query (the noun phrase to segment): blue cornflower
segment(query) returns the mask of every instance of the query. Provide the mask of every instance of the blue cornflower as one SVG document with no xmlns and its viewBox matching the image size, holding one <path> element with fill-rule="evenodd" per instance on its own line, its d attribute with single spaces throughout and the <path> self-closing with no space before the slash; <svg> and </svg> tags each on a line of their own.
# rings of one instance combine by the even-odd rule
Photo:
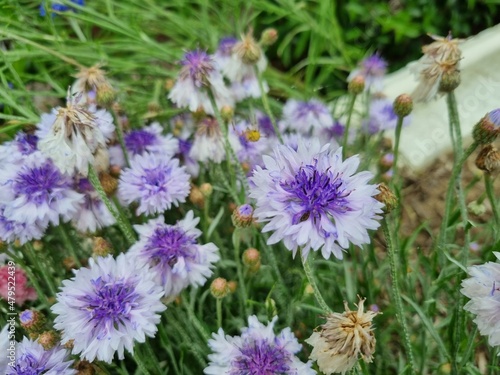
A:
<svg viewBox="0 0 500 375">
<path fill-rule="evenodd" d="M 333 122 L 333 119 L 327 107 L 321 101 L 314 99 L 307 101 L 300 101 L 293 99 L 289 99 L 283 108 L 283 119 L 281 125 L 288 129 L 305 135 L 309 135 L 313 132 L 317 132 L 324 128 L 330 127 Z"/>
<path fill-rule="evenodd" d="M 50 8 L 52 11 L 61 12 L 72 10 L 74 11 L 74 8 L 70 7 L 70 6 L 58 3 L 52 3 L 51 7 Z M 40 15 L 42 16 L 46 16 L 46 13 L 45 2 L 42 2 L 39 8 Z M 84 0 L 71 0 L 71 2 L 80 6 L 84 6 L 85 4 Z M 52 17 L 56 16 L 54 15 L 56 14 L 52 13 Z"/>
<path fill-rule="evenodd" d="M 131 247 L 127 254 L 139 265 L 144 265 L 151 268 L 150 272 L 154 275 L 155 281 L 164 288 L 166 297 L 172 297 L 177 295 L 188 286 L 199 286 L 204 285 L 208 277 L 212 276 L 214 263 L 219 261 L 218 248 L 212 243 L 202 245 L 198 243 L 198 239 L 202 233 L 196 226 L 200 218 L 194 218 L 193 211 L 189 211 L 183 220 L 178 221 L 175 225 L 165 224 L 162 216 L 156 219 L 150 220 L 147 224 L 134 226 L 140 236 L 139 241 Z"/>
<path fill-rule="evenodd" d="M 225 335 L 221 327 L 218 332 L 213 334 L 208 343 L 213 352 L 208 357 L 210 361 L 209 366 L 203 370 L 206 375 L 218 375 L 222 374 L 239 375 L 282 374 L 289 374 L 312 375 L 317 373 L 311 367 L 311 361 L 304 363 L 300 361 L 296 355 L 302 347 L 289 328 L 283 329 L 277 336 L 274 332 L 274 325 L 277 320 L 277 316 L 266 326 L 258 321 L 257 316 L 249 316 L 248 321 L 248 327 L 243 327 L 241 336 L 233 336 Z"/>
<path fill-rule="evenodd" d="M 49 350 L 45 350 L 42 345 L 37 342 L 24 337 L 22 342 L 16 344 L 16 360 L 14 366 L 7 366 L 7 375 L 32 374 L 37 374 L 72 375 L 78 373 L 74 369 L 69 367 L 74 363 L 69 358 L 68 351 L 61 346 L 57 346 Z"/>
<path fill-rule="evenodd" d="M 133 202 L 138 202 L 137 215 L 144 213 L 150 215 L 170 209 L 172 205 L 177 207 L 179 203 L 184 202 L 189 193 L 190 189 L 189 181 L 190 177 L 185 170 L 185 167 L 181 167 L 178 159 L 165 157 L 159 155 L 144 153 L 145 154 L 135 156 L 130 162 L 130 168 L 126 168 L 121 174 L 118 189 L 118 196 L 124 203 L 129 204 Z"/>
<path fill-rule="evenodd" d="M 257 221 L 267 223 L 263 228 L 264 232 L 274 232 L 268 240 L 268 244 L 273 244 L 283 240 L 286 247 L 295 254 L 300 246 L 302 250 L 302 256 L 306 258 L 311 248 L 315 251 L 321 250 L 323 256 L 328 259 L 331 253 L 341 260 L 343 249 L 347 249 L 350 243 L 357 245 L 369 243 L 370 239 L 367 230 L 378 228 L 382 205 L 373 197 L 378 193 L 377 186 L 367 184 L 373 176 L 369 171 L 356 173 L 360 157 L 354 156 L 343 161 L 341 147 L 335 151 L 329 150 L 329 144 L 321 146 L 319 140 L 314 138 L 308 141 L 299 138 L 297 151 L 286 145 L 278 145 L 274 150 L 274 156 L 263 156 L 264 167 L 256 166 L 251 181 L 250 197 L 256 199 L 256 208 L 253 215 Z"/>
<path fill-rule="evenodd" d="M 72 352 L 91 362 L 96 359 L 110 363 L 117 351 L 119 359 L 124 359 L 124 349 L 132 353 L 134 341 L 143 343 L 147 337 L 153 337 L 157 330 L 156 326 L 160 321 L 160 313 L 166 309 L 159 299 L 163 296 L 163 289 L 154 283 L 152 273 L 146 268 L 140 268 L 124 254 L 120 254 L 115 260 L 112 256 L 89 259 L 89 268 L 79 268 L 72 279 L 63 281 L 63 286 L 57 296 L 57 303 L 50 308 L 57 316 L 54 321 L 54 327 L 62 332 L 62 343 L 73 342 Z"/>
</svg>

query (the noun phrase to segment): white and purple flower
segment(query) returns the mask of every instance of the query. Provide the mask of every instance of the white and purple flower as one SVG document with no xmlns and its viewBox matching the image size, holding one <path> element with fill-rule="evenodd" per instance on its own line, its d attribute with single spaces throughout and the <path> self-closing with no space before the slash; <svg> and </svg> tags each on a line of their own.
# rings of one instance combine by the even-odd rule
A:
<svg viewBox="0 0 500 375">
<path fill-rule="evenodd" d="M 328 109 L 321 101 L 314 99 L 307 101 L 300 101 L 293 99 L 289 99 L 283 108 L 283 118 L 281 126 L 282 126 L 286 129 L 297 132 L 304 135 L 309 135 L 320 131 L 321 129 L 330 127 L 333 123 L 333 119 Z"/>
<path fill-rule="evenodd" d="M 366 58 L 360 62 L 358 68 L 352 71 L 348 77 L 348 82 L 354 78 L 358 76 L 362 76 L 365 81 L 365 91 L 371 90 L 372 91 L 378 92 L 382 91 L 383 87 L 383 79 L 386 73 L 387 69 L 387 62 L 377 53 Z"/>
<path fill-rule="evenodd" d="M 27 156 L 37 151 L 37 147 L 38 137 L 34 135 L 22 132 L 18 132 L 14 140 L 4 143 L 0 145 L 0 162 L 2 166 L 12 165 L 13 164 L 17 165 L 21 164 Z"/>
<path fill-rule="evenodd" d="M 371 101 L 369 111 L 369 118 L 363 122 L 362 128 L 369 134 L 375 134 L 382 131 L 389 130 L 393 130 L 396 128 L 398 117 L 394 111 L 393 104 L 388 98 L 378 98 Z M 408 126 L 411 121 L 411 116 L 406 116 L 403 120 L 403 126 Z"/>
<path fill-rule="evenodd" d="M 160 300 L 164 293 L 161 287 L 155 284 L 152 273 L 146 268 L 140 268 L 128 257 L 121 253 L 115 260 L 112 256 L 89 259 L 89 268 L 79 268 L 72 279 L 63 281 L 63 286 L 57 296 L 57 303 L 50 308 L 57 316 L 54 321 L 54 327 L 61 331 L 63 345 L 72 339 L 73 345 L 72 353 L 91 362 L 96 359 L 110 364 L 116 352 L 119 359 L 124 359 L 124 349 L 133 354 L 134 341 L 144 343 L 147 337 L 154 337 L 160 318 L 159 314 L 167 308 Z"/>
<path fill-rule="evenodd" d="M 268 244 L 275 244 L 283 239 L 285 247 L 295 254 L 300 246 L 302 250 L 302 256 L 306 258 L 311 248 L 315 251 L 321 250 L 323 256 L 328 259 L 332 252 L 337 259 L 342 259 L 342 250 L 347 249 L 350 243 L 358 246 L 370 242 L 368 229 L 377 229 L 383 205 L 373 197 L 378 194 L 377 186 L 367 184 L 373 175 L 367 171 L 356 173 L 359 163 L 359 156 L 354 156 L 343 161 L 341 147 L 335 151 L 329 150 L 329 144 L 322 146 L 317 139 L 306 140 L 299 139 L 297 151 L 286 145 L 278 145 L 274 150 L 274 156 L 264 156 L 264 167 L 257 166 L 251 179 L 251 187 L 250 196 L 256 200 L 256 209 L 253 216 L 259 222 L 266 222 L 262 232 L 274 232 L 268 240 Z"/>
<path fill-rule="evenodd" d="M 70 375 L 77 374 L 76 370 L 70 367 L 74 362 L 69 358 L 69 354 L 67 350 L 61 346 L 57 346 L 49 350 L 45 350 L 42 345 L 37 342 L 24 337 L 22 342 L 16 344 L 16 360 L 14 366 L 7 365 L 6 375 L 33 374 Z"/>
<path fill-rule="evenodd" d="M 208 356 L 210 363 L 204 370 L 204 374 L 211 375 L 229 374 L 234 375 L 253 374 L 269 374 L 312 375 L 317 373 L 311 368 L 312 362 L 303 363 L 296 355 L 302 348 L 297 339 L 288 327 L 282 330 L 277 336 L 274 332 L 274 325 L 279 317 L 275 316 L 267 326 L 259 322 L 256 316 L 249 316 L 248 321 L 248 327 L 243 328 L 241 336 L 233 336 L 225 335 L 221 327 L 218 332 L 213 334 L 208 343 L 213 352 Z"/>
<path fill-rule="evenodd" d="M 124 170 L 120 177 L 118 188 L 118 196 L 124 203 L 129 204 L 133 202 L 138 202 L 137 215 L 145 213 L 149 215 L 162 212 L 171 208 L 172 205 L 177 206 L 184 202 L 190 191 L 190 176 L 186 172 L 184 167 L 179 166 L 179 160 L 174 158 L 164 157 L 153 154 L 146 153 L 144 154 L 135 156 L 130 162 L 131 167 Z"/>
<path fill-rule="evenodd" d="M 154 277 L 157 284 L 161 285 L 165 292 L 165 297 L 174 297 L 187 287 L 204 285 L 207 279 L 212 275 L 214 264 L 220 259 L 217 246 L 212 243 L 202 245 L 198 243 L 198 239 L 202 232 L 196 228 L 200 218 L 194 218 L 193 211 L 189 211 L 183 220 L 178 221 L 175 225 L 165 224 L 163 217 L 151 220 L 146 225 L 135 225 L 134 227 L 140 236 L 139 241 L 131 247 L 127 254 L 139 265 L 150 267 L 150 272 Z"/>
<path fill-rule="evenodd" d="M 210 115 L 215 113 L 208 95 L 207 90 L 211 90 L 217 106 L 220 110 L 224 105 L 233 106 L 234 102 L 230 92 L 225 85 L 221 74 L 216 68 L 214 61 L 206 52 L 199 50 L 195 50 L 186 53 L 181 63 L 182 67 L 178 78 L 168 97 L 171 101 L 179 107 L 187 107 L 192 112 L 196 111 L 200 108 Z"/>
</svg>

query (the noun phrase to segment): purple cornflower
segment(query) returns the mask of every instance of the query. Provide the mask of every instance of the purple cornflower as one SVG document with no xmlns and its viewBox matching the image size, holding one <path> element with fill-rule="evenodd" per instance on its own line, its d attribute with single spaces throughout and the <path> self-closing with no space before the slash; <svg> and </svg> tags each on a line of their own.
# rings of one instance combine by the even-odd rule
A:
<svg viewBox="0 0 500 375">
<path fill-rule="evenodd" d="M 358 68 L 351 72 L 347 79 L 348 82 L 352 80 L 355 76 L 362 76 L 365 80 L 365 91 L 372 90 L 378 92 L 382 90 L 383 86 L 383 78 L 386 73 L 387 69 L 387 62 L 377 53 L 366 58 L 360 62 Z"/>
<path fill-rule="evenodd" d="M 140 236 L 139 241 L 130 248 L 127 255 L 134 259 L 134 262 L 141 266 L 145 265 L 151 268 L 150 272 L 154 277 L 157 284 L 161 285 L 165 293 L 165 297 L 174 297 L 188 286 L 200 286 L 205 284 L 207 278 L 211 276 L 214 265 L 219 259 L 218 248 L 212 243 L 201 245 L 196 241 L 202 233 L 196 226 L 200 218 L 194 218 L 193 211 L 189 211 L 184 219 L 179 221 L 174 225 L 165 224 L 163 216 L 150 220 L 146 225 L 135 225 L 134 227 Z"/>
<path fill-rule="evenodd" d="M 137 215 L 144 213 L 148 215 L 162 212 L 171 208 L 172 204 L 177 207 L 179 203 L 183 203 L 188 195 L 190 190 L 189 181 L 190 177 L 186 172 L 184 167 L 179 167 L 179 159 L 163 157 L 159 155 L 144 153 L 145 154 L 135 156 L 130 162 L 131 167 L 124 170 L 121 175 L 118 187 L 118 195 L 121 200 L 127 204 L 131 204 L 133 201 L 140 203 L 136 211 Z"/>
<path fill-rule="evenodd" d="M 132 130 L 124 135 L 124 141 L 129 157 L 140 155 L 147 153 L 159 155 L 163 157 L 172 157 L 179 151 L 179 141 L 170 134 L 162 135 L 163 129 L 159 122 L 154 122 L 140 129 Z M 110 148 L 110 162 L 112 165 L 125 166 L 125 159 L 121 147 L 117 145 Z"/>
<path fill-rule="evenodd" d="M 76 374 L 76 370 L 70 367 L 74 362 L 68 358 L 68 351 L 61 346 L 57 346 L 49 350 L 45 350 L 42 345 L 37 342 L 24 337 L 22 342 L 16 344 L 16 360 L 14 366 L 7 366 L 7 375 L 36 374 L 71 375 Z M 6 354 L 2 353 L 3 357 Z"/>
<path fill-rule="evenodd" d="M 329 127 L 333 123 L 333 119 L 328 109 L 321 101 L 314 99 L 307 101 L 300 101 L 293 99 L 289 99 L 283 108 L 283 117 L 282 124 L 287 129 L 298 132 L 305 135 L 309 135 L 313 132 L 319 131 L 323 128 Z"/>
<path fill-rule="evenodd" d="M 0 162 L 2 166 L 13 164 L 17 165 L 22 163 L 27 156 L 37 151 L 37 145 L 38 137 L 34 135 L 29 134 L 22 132 L 18 132 L 14 140 L 12 141 L 6 142 L 0 145 Z"/>
<path fill-rule="evenodd" d="M 397 124 L 398 117 L 394 111 L 392 102 L 386 98 L 378 98 L 371 101 L 369 112 L 369 118 L 363 122 L 363 127 L 366 132 L 370 134 L 375 134 L 382 131 L 395 129 Z M 408 116 L 403 119 L 403 126 L 408 126 L 411 121 L 411 116 Z"/>
<path fill-rule="evenodd" d="M 6 205 L 0 203 L 0 239 L 8 243 L 13 243 L 18 239 L 21 245 L 33 239 L 41 239 L 48 224 L 38 223 L 36 222 L 31 224 L 16 221 L 5 215 L 5 211 Z"/>
<path fill-rule="evenodd" d="M 256 208 L 254 215 L 258 222 L 266 222 L 262 232 L 274 232 L 268 240 L 268 244 L 273 244 L 283 240 L 286 247 L 295 255 L 298 248 L 302 247 L 302 256 L 306 258 L 311 248 L 315 251 L 321 250 L 323 256 L 328 259 L 331 253 L 341 260 L 343 249 L 347 249 L 350 243 L 357 245 L 371 242 L 367 229 L 376 229 L 379 225 L 378 221 L 383 205 L 373 197 L 378 193 L 377 186 L 366 184 L 374 176 L 368 171 L 356 173 L 360 157 L 354 156 L 342 161 L 342 150 L 330 151 L 328 145 L 321 146 L 318 139 L 305 140 L 299 139 L 297 151 L 286 145 L 278 145 L 274 150 L 274 156 L 264 156 L 264 168 L 257 166 L 251 179 L 251 187 L 250 196 L 256 200 Z"/>
<path fill-rule="evenodd" d="M 61 331 L 63 345 L 73 339 L 73 353 L 91 362 L 96 359 L 110 363 L 117 351 L 119 360 L 124 358 L 124 349 L 132 353 L 134 341 L 142 343 L 146 337 L 154 337 L 157 330 L 156 326 L 160 321 L 160 313 L 167 308 L 159 301 L 163 294 L 162 289 L 153 282 L 153 274 L 146 268 L 140 268 L 127 256 L 120 254 L 115 260 L 112 256 L 89 259 L 89 268 L 81 268 L 75 271 L 75 276 L 70 280 L 63 281 L 63 286 L 57 296 L 57 303 L 50 308 L 57 316 L 54 321 L 54 327 Z"/>
<path fill-rule="evenodd" d="M 78 210 L 72 219 L 73 224 L 80 232 L 94 232 L 99 229 L 115 224 L 115 219 L 100 198 L 98 194 L 86 178 L 78 178 L 75 184 L 75 189 L 84 195 L 84 199 Z"/>
<path fill-rule="evenodd" d="M 26 157 L 23 165 L 19 168 L 0 169 L 0 201 L 5 207 L 3 215 L 10 220 L 23 224 L 30 225 L 36 224 L 44 228 L 50 223 L 58 226 L 60 215 L 65 222 L 70 220 L 76 212 L 84 197 L 71 188 L 72 183 L 70 178 L 61 174 L 59 170 L 50 160 L 45 158 L 40 152 L 36 152 Z"/>
<path fill-rule="evenodd" d="M 74 11 L 74 8 L 71 7 L 63 4 L 57 3 L 51 3 L 53 4 L 49 7 L 52 11 L 61 12 L 72 10 Z M 39 8 L 40 15 L 43 16 L 41 17 L 46 16 L 45 2 L 42 2 Z M 84 0 L 69 0 L 73 3 L 82 6 L 86 5 L 85 4 Z M 52 16 L 55 16 L 54 12 L 53 14 L 52 12 Z"/>
<path fill-rule="evenodd" d="M 213 108 L 206 90 L 211 90 L 219 109 L 226 105 L 231 106 L 234 104 L 229 91 L 226 87 L 221 76 L 212 59 L 207 53 L 201 50 L 194 50 L 186 53 L 181 63 L 182 67 L 178 78 L 174 86 L 170 92 L 168 98 L 179 107 L 186 107 L 193 112 L 201 108 L 208 114 L 214 114 Z"/>
<path fill-rule="evenodd" d="M 311 367 L 311 361 L 304 363 L 300 361 L 296 355 L 302 348 L 297 339 L 288 327 L 282 330 L 277 336 L 274 332 L 274 325 L 278 317 L 276 316 L 266 326 L 258 321 L 256 315 L 248 317 L 248 327 L 243 328 L 241 336 L 233 336 L 225 335 L 223 329 L 219 329 L 217 333 L 213 333 L 208 343 L 213 352 L 208 357 L 210 361 L 209 366 L 204 369 L 205 375 L 218 375 L 222 374 L 237 375 L 258 375 L 289 374 L 312 375 L 317 373 Z"/>
<path fill-rule="evenodd" d="M 249 173 L 253 170 L 254 166 L 262 163 L 262 155 L 266 153 L 270 150 L 270 141 L 268 138 L 261 136 L 257 141 L 253 141 L 248 138 L 247 132 L 253 130 L 252 125 L 246 121 L 241 121 L 229 130 L 238 138 L 240 146 L 238 151 L 236 154 L 240 162 L 247 168 Z"/>
</svg>

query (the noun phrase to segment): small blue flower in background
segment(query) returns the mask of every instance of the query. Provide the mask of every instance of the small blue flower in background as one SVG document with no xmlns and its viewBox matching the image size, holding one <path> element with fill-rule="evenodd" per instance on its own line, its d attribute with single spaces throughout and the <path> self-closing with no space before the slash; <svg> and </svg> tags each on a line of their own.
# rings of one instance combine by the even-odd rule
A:
<svg viewBox="0 0 500 375">
<path fill-rule="evenodd" d="M 54 11 L 59 12 L 63 12 L 71 10 L 75 10 L 71 7 L 63 4 L 57 3 L 53 3 L 50 8 Z M 42 16 L 46 16 L 46 13 L 45 2 L 41 2 L 39 9 L 41 17 Z M 84 0 L 71 0 L 72 3 L 82 6 L 86 5 L 85 4 Z M 55 16 L 54 12 L 53 14 L 52 12 L 52 16 Z"/>
</svg>

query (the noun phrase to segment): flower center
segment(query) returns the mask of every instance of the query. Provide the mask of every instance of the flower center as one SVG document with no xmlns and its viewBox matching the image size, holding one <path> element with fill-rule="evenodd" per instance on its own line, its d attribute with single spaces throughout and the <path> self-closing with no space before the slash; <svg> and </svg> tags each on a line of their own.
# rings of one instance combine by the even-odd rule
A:
<svg viewBox="0 0 500 375">
<path fill-rule="evenodd" d="M 37 375 L 45 373 L 46 367 L 43 359 L 39 362 L 32 354 L 27 353 L 21 357 L 13 370 L 15 374 L 22 375 Z"/>
<path fill-rule="evenodd" d="M 49 163 L 45 163 L 43 166 L 32 168 L 24 167 L 21 173 L 17 176 L 14 182 L 13 187 L 16 194 L 22 194 L 28 196 L 30 200 L 38 204 L 43 202 L 47 202 L 52 198 L 57 198 L 55 191 L 57 188 L 68 187 L 66 182 L 62 180 L 59 171 L 54 166 Z"/>
<path fill-rule="evenodd" d="M 252 341 L 240 349 L 241 355 L 236 358 L 232 364 L 232 369 L 229 375 L 280 375 L 285 374 L 290 375 L 290 368 L 288 364 L 290 362 L 289 353 L 283 348 L 271 345 L 266 341 L 260 341 L 256 342 Z"/>
<path fill-rule="evenodd" d="M 135 155 L 139 154 L 141 155 L 145 152 L 148 146 L 155 145 L 157 140 L 156 135 L 144 130 L 136 130 L 131 132 L 125 136 L 125 144 L 127 149 L 131 151 Z"/>
<path fill-rule="evenodd" d="M 37 149 L 37 145 L 38 137 L 34 135 L 26 134 L 22 133 L 16 137 L 17 145 L 19 152 L 23 155 L 29 155 L 33 153 Z"/>
<path fill-rule="evenodd" d="M 350 210 L 346 199 L 351 193 L 343 188 L 343 182 L 339 175 L 332 176 L 329 170 L 322 172 L 318 171 L 315 165 L 308 165 L 300 168 L 294 179 L 290 182 L 281 182 L 281 187 L 291 195 L 292 207 L 296 212 L 292 219 L 292 224 L 296 224 L 311 219 L 316 223 L 322 216 L 333 212 L 340 213 L 344 213 Z"/>
<path fill-rule="evenodd" d="M 94 329 L 98 334 L 98 339 L 105 337 L 112 328 L 116 329 L 130 319 L 130 313 L 138 304 L 137 300 L 139 297 L 135 290 L 135 285 L 122 279 L 117 280 L 100 277 L 91 281 L 95 292 L 78 298 L 85 304 L 82 308 L 89 312 L 89 321 L 94 323 Z"/>
<path fill-rule="evenodd" d="M 154 265 L 168 265 L 172 267 L 176 264 L 179 257 L 190 257 L 191 255 L 189 249 L 196 241 L 193 236 L 189 236 L 181 229 L 173 227 L 169 227 L 167 228 L 158 228 L 151 237 L 143 251 Z"/>
</svg>

